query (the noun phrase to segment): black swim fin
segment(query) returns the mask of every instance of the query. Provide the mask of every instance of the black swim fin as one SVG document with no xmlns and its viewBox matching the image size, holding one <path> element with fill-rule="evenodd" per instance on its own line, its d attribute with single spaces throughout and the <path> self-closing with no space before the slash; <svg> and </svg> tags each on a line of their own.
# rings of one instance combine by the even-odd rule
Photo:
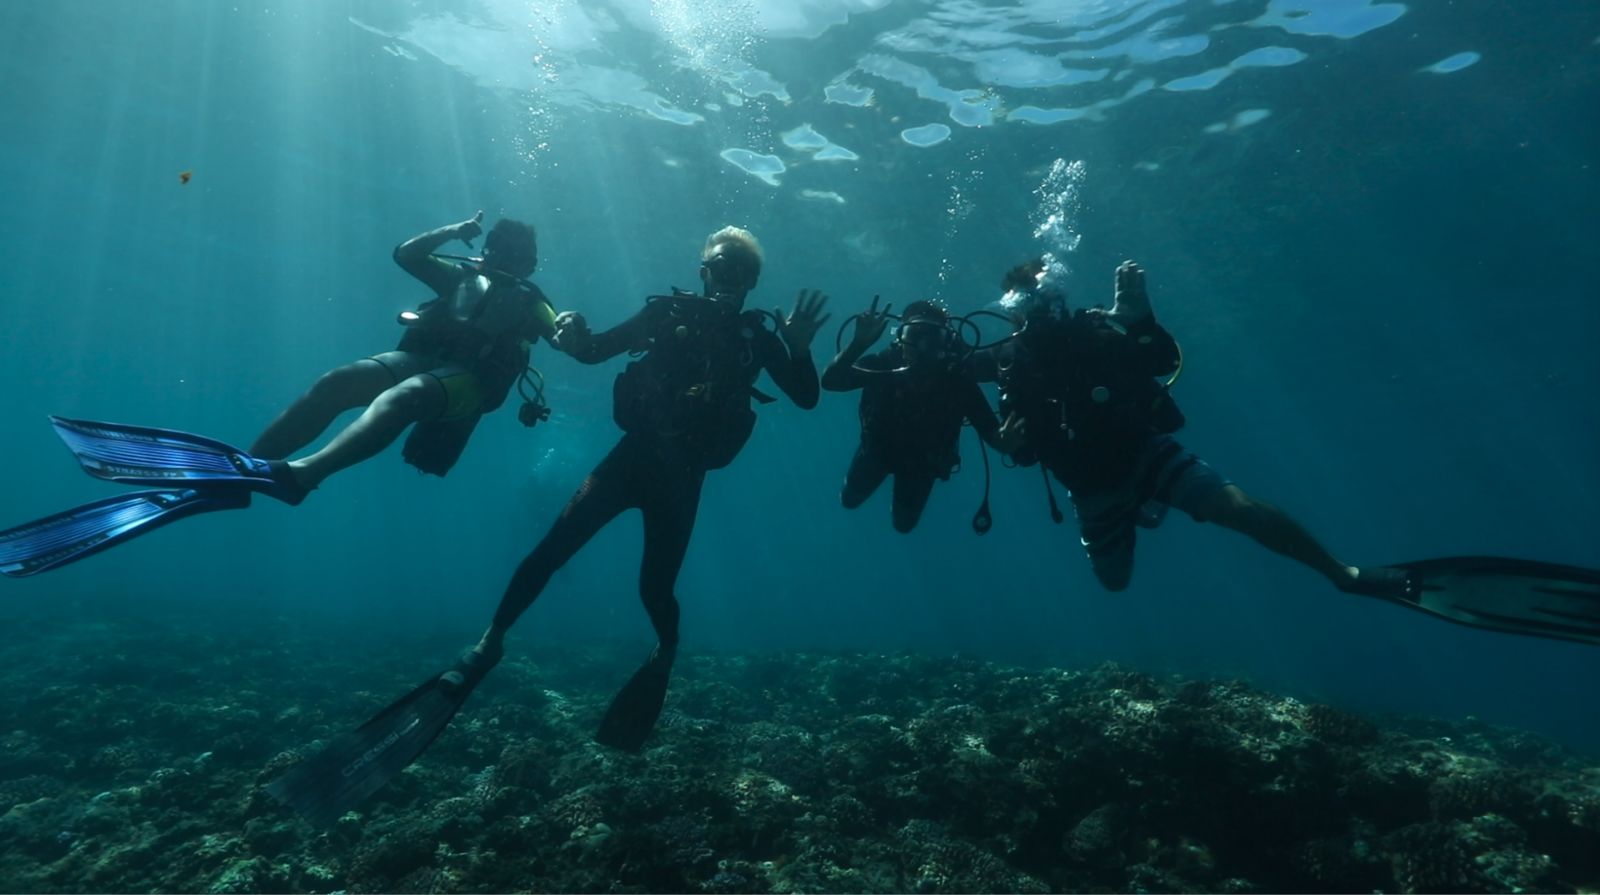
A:
<svg viewBox="0 0 1600 895">
<path fill-rule="evenodd" d="M 332 823 L 390 781 L 420 756 L 445 728 L 479 682 L 498 661 L 471 650 L 448 671 L 430 679 L 377 714 L 355 730 L 334 738 L 320 752 L 266 784 L 268 794 L 318 825 Z"/>
<path fill-rule="evenodd" d="M 658 649 L 633 675 L 613 699 L 594 737 L 595 741 L 603 745 L 631 752 L 639 752 L 652 731 L 662 711 L 672 666 L 672 657 L 663 658 Z"/>
<path fill-rule="evenodd" d="M 1510 558 L 1476 556 L 1445 558 L 1395 564 L 1409 576 L 1404 594 L 1378 596 L 1462 624 L 1497 631 L 1575 641 L 1600 645 L 1600 570 Z"/>
<path fill-rule="evenodd" d="M 180 431 L 51 416 L 52 425 L 86 472 L 95 477 L 121 483 L 181 484 L 195 488 L 223 483 L 242 486 L 293 505 L 301 503 L 310 491 L 296 482 L 287 462 L 261 460 L 223 442 Z"/>
<path fill-rule="evenodd" d="M 247 507 L 251 500 L 251 491 L 242 487 L 215 486 L 202 489 L 154 489 L 124 494 L 76 507 L 0 533 L 0 573 L 12 577 L 24 577 L 67 565 L 180 518 L 204 512 Z"/>
</svg>

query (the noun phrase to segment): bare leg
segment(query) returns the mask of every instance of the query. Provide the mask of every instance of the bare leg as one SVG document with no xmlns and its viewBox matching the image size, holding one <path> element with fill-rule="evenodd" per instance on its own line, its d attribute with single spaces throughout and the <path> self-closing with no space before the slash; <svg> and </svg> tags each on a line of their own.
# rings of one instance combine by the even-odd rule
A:
<svg viewBox="0 0 1600 895">
<path fill-rule="evenodd" d="M 249 450 L 254 457 L 270 460 L 285 459 L 312 442 L 344 411 L 367 405 L 385 391 L 395 385 L 393 374 L 381 364 L 370 359 L 364 359 L 335 369 L 325 374 L 303 395 L 274 420 L 256 440 Z"/>
<path fill-rule="evenodd" d="M 1342 591 L 1354 586 L 1360 571 L 1337 560 L 1300 524 L 1278 508 L 1255 499 L 1233 484 L 1220 491 L 1204 512 L 1206 518 L 1230 529 L 1246 534 L 1271 551 L 1302 563 L 1321 574 Z"/>
<path fill-rule="evenodd" d="M 447 407 L 447 397 L 443 385 L 433 376 L 424 374 L 413 376 L 381 393 L 358 419 L 333 438 L 326 446 L 308 457 L 289 463 L 295 480 L 306 489 L 315 488 L 326 478 L 334 473 L 374 456 L 390 445 L 410 425 L 419 421 L 438 417 Z"/>
</svg>

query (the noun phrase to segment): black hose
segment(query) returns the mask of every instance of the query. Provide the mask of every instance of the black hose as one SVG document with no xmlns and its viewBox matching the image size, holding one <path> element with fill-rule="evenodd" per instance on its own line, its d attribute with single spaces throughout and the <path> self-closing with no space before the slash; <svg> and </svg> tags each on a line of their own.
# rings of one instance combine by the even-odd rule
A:
<svg viewBox="0 0 1600 895">
<path fill-rule="evenodd" d="M 1060 525 L 1064 520 L 1064 515 L 1059 506 L 1054 495 L 1048 469 L 1045 463 L 1041 462 L 1040 467 L 1044 479 L 1052 521 Z"/>
<path fill-rule="evenodd" d="M 980 453 L 982 458 L 984 471 L 984 495 L 980 506 L 974 516 L 971 523 L 975 533 L 981 536 L 987 533 L 992 528 L 993 520 L 990 510 L 990 494 L 991 470 L 987 447 L 980 435 L 979 439 Z"/>
</svg>

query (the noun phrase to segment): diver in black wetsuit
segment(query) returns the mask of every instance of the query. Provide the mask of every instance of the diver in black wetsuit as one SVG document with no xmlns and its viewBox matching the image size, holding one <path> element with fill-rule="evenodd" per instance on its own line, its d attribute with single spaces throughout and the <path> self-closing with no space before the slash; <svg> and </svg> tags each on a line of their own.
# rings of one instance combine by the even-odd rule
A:
<svg viewBox="0 0 1600 895">
<path fill-rule="evenodd" d="M 531 343 L 554 335 L 555 313 L 543 292 L 527 280 L 537 266 L 536 232 L 530 225 L 510 219 L 499 220 L 484 239 L 482 259 L 450 261 L 432 254 L 455 238 L 467 242 L 483 234 L 481 210 L 474 218 L 418 235 L 395 248 L 394 259 L 403 269 L 433 289 L 437 297 L 401 319 L 409 326 L 396 349 L 331 370 L 288 408 L 258 438 L 248 453 L 263 460 L 282 460 L 311 442 L 342 412 L 365 405 L 365 412 L 317 452 L 287 464 L 294 481 L 307 492 L 328 476 L 379 453 L 412 424 L 417 424 L 406 444 L 405 459 L 424 471 L 443 476 L 455 462 L 481 415 L 497 408 L 526 371 Z"/>
<path fill-rule="evenodd" d="M 876 296 L 870 309 L 858 316 L 852 340 L 828 365 L 821 378 L 821 387 L 833 391 L 862 390 L 860 404 L 861 440 L 847 471 L 841 494 L 843 506 L 852 510 L 867 500 L 888 476 L 893 476 L 892 520 L 895 530 L 908 534 L 918 523 L 936 480 L 947 480 L 959 464 L 959 436 L 963 421 L 969 422 L 985 441 L 1003 452 L 1011 447 L 1010 427 L 1001 427 L 983 392 L 965 366 L 965 347 L 944 308 L 930 301 L 911 302 L 901 316 L 901 324 L 889 349 L 868 355 L 866 351 L 885 331 L 890 307 L 878 311 Z"/>
<path fill-rule="evenodd" d="M 629 750 L 639 750 L 659 715 L 678 641 L 679 606 L 673 590 L 693 529 L 705 472 L 730 464 L 751 434 L 755 420 L 751 400 L 772 401 L 754 387 L 762 370 L 799 408 L 814 408 L 820 392 L 809 344 L 827 317 L 821 313 L 827 299 L 818 292 L 802 292 L 791 315 L 776 314 L 776 333 L 764 327 L 765 312 L 744 309 L 745 298 L 761 274 L 762 254 L 753 235 L 731 226 L 709 236 L 700 261 L 705 296 L 682 293 L 652 298 L 635 316 L 610 330 L 591 334 L 581 314 L 567 313 L 559 318 L 556 345 L 584 363 L 598 364 L 625 352 L 644 352 L 616 378 L 613 416 L 625 435 L 580 487 L 547 534 L 519 566 L 476 653 L 492 663 L 501 656 L 503 636 L 559 569 L 604 526 L 626 509 L 637 508 L 643 513 L 644 551 L 640 575 L 641 596 L 660 643 L 614 701 L 596 737 L 602 743 Z"/>
<path fill-rule="evenodd" d="M 1004 277 L 1002 303 L 1021 326 L 1012 339 L 972 355 L 972 370 L 977 379 L 1000 383 L 1002 410 L 1021 416 L 1026 444 L 1013 455 L 1026 464 L 1038 463 L 1070 490 L 1084 545 L 1098 580 L 1110 591 L 1124 590 L 1131 580 L 1136 530 L 1157 525 L 1168 507 L 1177 507 L 1198 521 L 1211 521 L 1249 536 L 1267 548 L 1309 566 L 1346 592 L 1393 597 L 1406 593 L 1409 583 L 1404 571 L 1381 567 L 1362 569 L 1337 561 L 1308 531 L 1282 511 L 1247 494 L 1171 437 L 1186 421 L 1159 377 L 1172 375 L 1182 363 L 1175 340 L 1153 317 L 1142 269 L 1130 260 L 1116 268 L 1114 308 L 1080 310 L 1070 315 L 1047 260 L 1039 259 L 1016 267 Z"/>
</svg>

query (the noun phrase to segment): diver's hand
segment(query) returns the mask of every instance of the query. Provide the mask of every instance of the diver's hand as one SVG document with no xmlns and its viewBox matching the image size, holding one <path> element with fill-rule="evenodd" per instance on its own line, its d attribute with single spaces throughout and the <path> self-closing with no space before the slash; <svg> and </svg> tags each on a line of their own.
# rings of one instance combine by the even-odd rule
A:
<svg viewBox="0 0 1600 895">
<path fill-rule="evenodd" d="M 993 446 L 1007 454 L 1013 453 L 1024 444 L 1026 433 L 1026 427 L 1025 420 L 1013 411 L 1000 426 L 994 437 Z"/>
<path fill-rule="evenodd" d="M 550 340 L 552 345 L 561 350 L 569 352 L 583 344 L 590 337 L 590 330 L 585 318 L 580 313 L 573 311 L 565 311 L 558 314 L 555 319 L 555 332 Z"/>
<path fill-rule="evenodd" d="M 882 335 L 886 328 L 892 303 L 886 304 L 880 312 L 878 308 L 879 296 L 875 295 L 870 308 L 857 316 L 851 346 L 852 348 L 862 350 L 876 342 Z"/>
<path fill-rule="evenodd" d="M 786 316 L 781 309 L 774 309 L 778 333 L 793 356 L 808 354 L 812 340 L 821 327 L 831 316 L 822 313 L 828 298 L 818 290 L 801 289 L 794 310 Z"/>
<path fill-rule="evenodd" d="M 1144 271 L 1133 260 L 1127 260 L 1117 267 L 1115 274 L 1114 304 L 1110 314 L 1118 323 L 1124 326 L 1149 318 L 1152 314 L 1149 296 L 1146 288 Z"/>
<path fill-rule="evenodd" d="M 454 225 L 453 229 L 453 238 L 459 239 L 470 248 L 472 247 L 472 240 L 484 233 L 481 225 L 484 215 L 483 211 L 479 209 L 473 218 Z"/>
</svg>

